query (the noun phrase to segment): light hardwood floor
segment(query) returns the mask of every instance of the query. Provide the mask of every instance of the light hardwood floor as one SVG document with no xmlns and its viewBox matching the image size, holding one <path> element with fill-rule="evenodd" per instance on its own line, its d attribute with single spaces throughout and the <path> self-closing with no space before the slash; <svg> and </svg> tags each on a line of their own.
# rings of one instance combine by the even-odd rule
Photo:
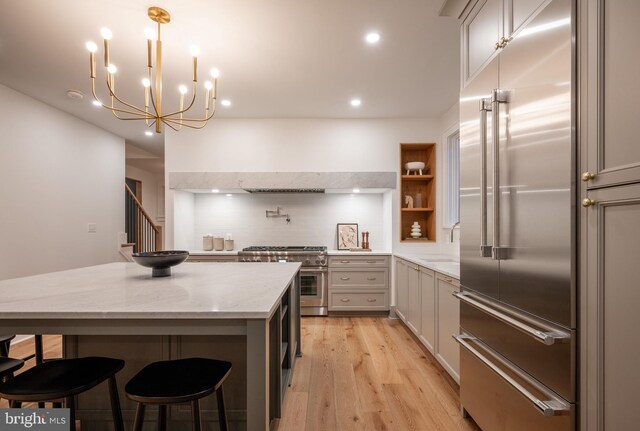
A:
<svg viewBox="0 0 640 431">
<path fill-rule="evenodd" d="M 278 431 L 413 430 L 480 430 L 473 421 L 460 417 L 458 389 L 457 385 L 428 352 L 417 341 L 400 321 L 383 318 L 344 317 L 308 318 L 302 320 L 302 343 L 303 357 L 298 360 L 291 385 L 285 396 L 282 418 L 277 425 Z"/>
<path fill-rule="evenodd" d="M 391 430 L 396 431 L 415 430 L 419 431 L 480 430 L 473 421 L 460 417 L 457 385 L 400 321 L 383 318 L 353 317 L 304 317 L 302 321 L 302 344 L 303 356 L 298 359 L 292 382 L 285 396 L 282 419 L 273 424 L 278 431 L 304 431 Z M 44 357 L 61 357 L 61 336 L 44 336 Z M 33 352 L 33 341 L 26 341 L 11 347 L 11 357 L 25 357 Z M 7 407 L 6 401 L 1 400 L 0 407 Z M 23 370 L 33 365 L 32 359 Z"/>
</svg>

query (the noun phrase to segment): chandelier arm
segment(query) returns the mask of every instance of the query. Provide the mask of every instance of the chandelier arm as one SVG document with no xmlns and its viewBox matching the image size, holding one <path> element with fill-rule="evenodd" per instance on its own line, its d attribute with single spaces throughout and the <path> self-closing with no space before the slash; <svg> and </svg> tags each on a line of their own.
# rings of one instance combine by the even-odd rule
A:
<svg viewBox="0 0 640 431">
<path fill-rule="evenodd" d="M 143 115 L 136 112 L 131 111 L 123 109 L 113 107 L 113 108 L 107 105 L 103 104 L 97 96 L 95 90 L 95 83 L 93 79 L 92 80 L 92 92 L 93 98 L 101 104 L 101 106 L 113 112 L 120 112 L 129 114 L 134 115 Z M 151 119 L 156 117 L 150 115 L 147 118 Z"/>
<path fill-rule="evenodd" d="M 178 130 L 179 132 L 180 128 L 177 128 L 172 125 L 168 122 L 164 120 L 162 120 L 163 123 L 172 129 L 177 132 Z"/>
<path fill-rule="evenodd" d="M 120 99 L 115 93 L 112 89 L 108 79 L 107 80 L 107 87 L 112 97 L 114 97 L 118 102 L 135 110 L 139 112 L 140 115 L 147 115 L 147 113 L 143 110 L 135 106 Z M 115 109 L 112 107 L 108 109 Z"/>
<path fill-rule="evenodd" d="M 157 108 L 155 103 L 155 99 L 153 94 L 153 90 L 151 86 L 150 88 L 150 95 L 151 103 L 153 107 L 155 114 L 156 115 L 153 115 L 154 118 L 158 118 L 157 112 Z"/>
<path fill-rule="evenodd" d="M 170 113 L 162 116 L 164 118 L 171 117 L 185 112 L 189 110 L 193 105 L 196 99 L 197 87 L 196 83 L 194 81 L 193 90 L 193 96 L 191 101 L 189 105 L 185 108 L 181 110 Z"/>
<path fill-rule="evenodd" d="M 196 129 L 201 129 L 205 127 L 207 123 L 206 122 L 200 126 L 196 126 L 188 124 L 180 124 L 180 126 L 189 127 L 187 128 Z M 175 124 L 178 123 L 176 120 L 163 120 L 164 123 L 168 125 L 171 123 Z"/>
<path fill-rule="evenodd" d="M 179 119 L 163 117 L 163 120 L 168 120 L 176 122 L 184 121 L 195 122 L 206 122 L 210 120 L 213 116 L 215 114 L 216 108 L 215 100 L 214 98 L 214 103 L 212 111 L 207 117 L 203 118 L 183 118 Z"/>
</svg>

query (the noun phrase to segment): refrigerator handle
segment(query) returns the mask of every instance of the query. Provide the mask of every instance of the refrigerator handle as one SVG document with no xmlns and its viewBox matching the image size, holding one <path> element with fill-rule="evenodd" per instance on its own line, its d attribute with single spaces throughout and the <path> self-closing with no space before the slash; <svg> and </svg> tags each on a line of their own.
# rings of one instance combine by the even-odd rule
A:
<svg viewBox="0 0 640 431">
<path fill-rule="evenodd" d="M 462 302 L 484 312 L 494 318 L 533 338 L 535 340 L 548 346 L 556 344 L 563 344 L 571 342 L 571 334 L 557 330 L 554 328 L 544 328 L 538 329 L 527 323 L 513 317 L 505 312 L 489 306 L 480 301 L 473 298 L 471 294 L 462 292 L 456 292 L 452 294 Z"/>
<path fill-rule="evenodd" d="M 492 249 L 491 245 L 487 245 L 487 113 L 492 110 L 490 98 L 482 98 L 479 103 L 480 119 L 480 133 L 481 157 L 480 199 L 481 210 L 480 255 L 482 257 L 492 257 Z"/>
<path fill-rule="evenodd" d="M 508 103 L 508 90 L 494 89 L 492 93 L 491 103 L 492 107 L 492 130 L 493 152 L 493 180 L 492 184 L 493 198 L 493 239 L 492 256 L 494 260 L 502 260 L 507 259 L 507 254 L 508 248 L 500 246 L 500 203 L 501 199 L 500 184 L 500 157 L 499 148 L 500 138 L 499 134 L 500 130 L 499 124 L 500 112 L 500 103 Z"/>
<path fill-rule="evenodd" d="M 453 337 L 458 343 L 498 375 L 532 403 L 537 409 L 541 413 L 546 417 L 566 415 L 570 414 L 570 406 L 566 403 L 554 398 L 556 397 L 549 396 L 549 400 L 541 400 L 517 381 L 486 357 L 470 344 L 466 340 L 475 340 L 476 338 L 467 334 L 459 335 L 453 335 Z M 508 370 L 530 384 L 530 380 L 518 370 L 510 366 Z"/>
</svg>

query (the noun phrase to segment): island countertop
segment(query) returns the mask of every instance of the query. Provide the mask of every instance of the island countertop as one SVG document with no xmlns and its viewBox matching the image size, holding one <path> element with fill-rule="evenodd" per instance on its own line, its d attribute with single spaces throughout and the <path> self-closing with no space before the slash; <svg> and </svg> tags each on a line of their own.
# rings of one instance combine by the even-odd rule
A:
<svg viewBox="0 0 640 431">
<path fill-rule="evenodd" d="M 8 280 L 0 281 L 0 316 L 5 319 L 220 319 L 266 319 L 273 314 L 287 288 L 300 269 L 300 263 L 230 263 L 220 264 L 184 263 L 173 268 L 171 277 L 151 278 L 151 269 L 142 267 L 134 263 L 119 262 Z"/>
</svg>

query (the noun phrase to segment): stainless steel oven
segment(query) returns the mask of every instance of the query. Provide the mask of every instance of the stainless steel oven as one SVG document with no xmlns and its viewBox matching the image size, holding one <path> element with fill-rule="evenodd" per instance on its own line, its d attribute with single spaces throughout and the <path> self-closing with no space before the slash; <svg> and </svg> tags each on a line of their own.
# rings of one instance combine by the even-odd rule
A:
<svg viewBox="0 0 640 431">
<path fill-rule="evenodd" d="M 328 271 L 327 267 L 302 267 L 300 271 L 301 311 L 301 315 L 327 316 L 328 312 Z"/>
</svg>

